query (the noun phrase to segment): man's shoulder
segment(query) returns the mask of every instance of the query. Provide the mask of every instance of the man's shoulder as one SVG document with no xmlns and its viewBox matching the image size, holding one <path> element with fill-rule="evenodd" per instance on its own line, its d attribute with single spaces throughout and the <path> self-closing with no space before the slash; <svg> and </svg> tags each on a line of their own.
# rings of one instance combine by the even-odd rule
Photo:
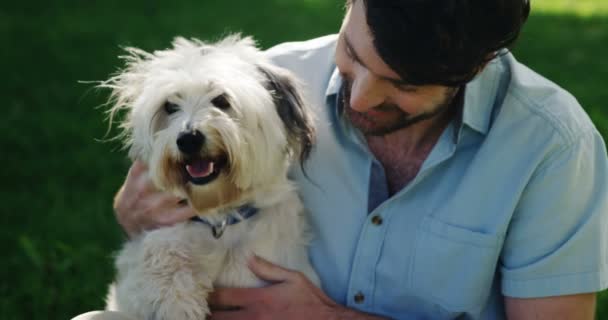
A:
<svg viewBox="0 0 608 320">
<path fill-rule="evenodd" d="M 270 48 L 265 51 L 266 56 L 272 59 L 303 57 L 304 58 L 309 57 L 315 54 L 324 53 L 333 53 L 333 52 L 337 38 L 337 34 L 332 34 L 304 41 L 284 42 L 276 45 Z"/>
<path fill-rule="evenodd" d="M 274 46 L 265 51 L 266 57 L 279 66 L 290 70 L 300 77 L 308 77 L 322 70 L 326 70 L 332 66 L 334 62 L 334 54 L 337 35 L 333 34 L 305 41 L 289 42 L 282 43 Z"/>
<path fill-rule="evenodd" d="M 580 138 L 584 134 L 596 130 L 591 120 L 581 105 L 573 95 L 555 83 L 517 61 L 511 55 L 504 58 L 509 69 L 510 79 L 505 96 L 505 100 L 510 108 L 506 113 L 515 118 L 513 113 L 517 113 L 539 129 L 544 128 L 560 137 L 563 143 L 569 144 Z"/>
</svg>

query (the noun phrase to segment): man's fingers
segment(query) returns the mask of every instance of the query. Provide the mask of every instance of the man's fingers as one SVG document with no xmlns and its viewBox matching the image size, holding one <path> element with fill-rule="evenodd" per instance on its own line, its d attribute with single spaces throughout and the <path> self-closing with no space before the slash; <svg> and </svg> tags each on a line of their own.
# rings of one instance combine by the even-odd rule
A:
<svg viewBox="0 0 608 320">
<path fill-rule="evenodd" d="M 135 172 L 140 172 L 148 170 L 146 165 L 143 161 L 137 160 L 135 160 L 132 165 L 131 168 L 131 170 Z"/>
<path fill-rule="evenodd" d="M 196 216 L 198 214 L 195 210 L 188 206 L 182 206 L 184 207 L 179 207 L 175 209 L 174 209 L 166 216 L 169 223 L 169 224 L 173 224 L 186 221 Z"/>
<path fill-rule="evenodd" d="M 140 218 L 140 222 L 148 222 L 143 226 L 147 229 L 173 225 L 177 223 L 185 221 L 198 214 L 190 207 L 178 204 L 179 198 L 159 192 L 149 196 L 140 206 L 141 209 L 145 209 L 140 212 L 141 216 L 146 214 L 147 218 Z"/>
<path fill-rule="evenodd" d="M 127 189 L 139 190 L 139 195 L 143 195 L 151 193 L 160 192 L 156 186 L 148 176 L 148 168 L 145 163 L 136 160 L 130 168 L 125 181 L 125 185 Z"/>
<path fill-rule="evenodd" d="M 130 168 L 125 181 L 117 193 L 114 200 L 114 209 L 117 219 L 120 224 L 130 237 L 132 237 L 144 230 L 154 229 L 160 227 L 173 225 L 187 220 L 197 214 L 187 204 L 181 203 L 182 198 L 176 197 L 158 189 L 148 174 L 148 169 L 145 163 L 141 161 L 134 161 Z"/>
<path fill-rule="evenodd" d="M 212 308 L 223 309 L 228 309 L 236 307 L 245 307 L 248 305 L 255 303 L 259 295 L 260 290 L 263 290 L 263 288 L 217 288 L 211 294 L 208 299 L 208 303 Z"/>
<path fill-rule="evenodd" d="M 135 163 L 134 161 L 128 171 L 126 180 L 127 182 L 132 181 L 134 181 L 148 170 L 146 166 L 143 162 L 136 160 Z"/>
<path fill-rule="evenodd" d="M 294 276 L 295 272 L 291 270 L 283 268 L 255 255 L 250 258 L 248 265 L 251 271 L 259 278 L 266 281 L 271 282 L 283 282 L 288 280 Z"/>
<path fill-rule="evenodd" d="M 239 310 L 237 311 L 212 311 L 211 315 L 209 319 L 210 320 L 235 320 L 252 319 L 253 317 L 251 316 L 249 311 L 243 310 Z"/>
</svg>

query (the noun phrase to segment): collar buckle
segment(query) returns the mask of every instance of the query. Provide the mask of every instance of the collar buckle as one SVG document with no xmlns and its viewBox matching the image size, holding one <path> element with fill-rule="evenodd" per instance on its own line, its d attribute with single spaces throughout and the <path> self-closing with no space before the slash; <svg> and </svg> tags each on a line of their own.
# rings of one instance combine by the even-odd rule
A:
<svg viewBox="0 0 608 320">
<path fill-rule="evenodd" d="M 212 234 L 215 239 L 221 238 L 224 232 L 229 225 L 233 225 L 250 218 L 258 213 L 259 209 L 249 205 L 245 205 L 236 209 L 232 212 L 228 214 L 218 223 L 213 223 L 206 219 L 200 216 L 196 216 L 190 219 L 191 221 L 203 223 L 211 228 Z"/>
<path fill-rule="evenodd" d="M 220 223 L 211 226 L 212 234 L 215 239 L 220 239 L 223 234 L 228 224 L 227 219 L 225 219 L 220 222 Z"/>
</svg>

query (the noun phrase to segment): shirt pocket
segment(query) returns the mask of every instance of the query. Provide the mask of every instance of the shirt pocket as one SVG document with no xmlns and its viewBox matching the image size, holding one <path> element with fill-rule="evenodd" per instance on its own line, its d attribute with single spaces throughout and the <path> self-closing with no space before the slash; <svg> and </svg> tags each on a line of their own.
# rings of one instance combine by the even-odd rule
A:
<svg viewBox="0 0 608 320">
<path fill-rule="evenodd" d="M 467 312 L 480 309 L 489 297 L 496 269 L 496 265 L 500 250 L 500 244 L 502 237 L 475 231 L 449 224 L 432 217 L 427 216 L 423 220 L 416 239 L 415 252 L 412 271 L 410 275 L 410 282 L 415 290 L 443 308 L 450 312 Z"/>
</svg>

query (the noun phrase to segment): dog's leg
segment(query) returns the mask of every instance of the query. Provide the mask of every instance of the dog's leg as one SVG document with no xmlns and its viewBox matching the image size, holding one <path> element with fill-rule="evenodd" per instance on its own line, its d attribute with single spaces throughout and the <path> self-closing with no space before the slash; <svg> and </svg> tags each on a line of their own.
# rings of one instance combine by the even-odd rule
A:
<svg viewBox="0 0 608 320">
<path fill-rule="evenodd" d="M 116 295 L 119 309 L 135 316 L 140 319 L 151 320 L 204 320 L 210 311 L 207 302 L 208 295 L 212 290 L 213 282 L 219 272 L 225 253 L 219 248 L 206 240 L 200 226 L 186 223 L 171 227 L 148 232 L 139 239 L 127 244 L 117 260 L 117 266 L 119 270 L 119 276 L 116 287 Z"/>
</svg>

